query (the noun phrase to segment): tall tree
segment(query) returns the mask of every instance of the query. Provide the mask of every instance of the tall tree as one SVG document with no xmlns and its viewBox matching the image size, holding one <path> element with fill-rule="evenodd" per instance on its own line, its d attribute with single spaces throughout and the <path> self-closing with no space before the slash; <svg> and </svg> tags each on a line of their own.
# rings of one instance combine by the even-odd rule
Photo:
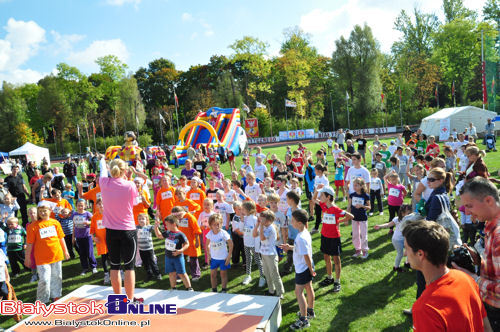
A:
<svg viewBox="0 0 500 332">
<path fill-rule="evenodd" d="M 458 18 L 470 18 L 475 19 L 477 15 L 475 12 L 470 10 L 465 7 L 462 0 L 443 0 L 443 9 L 446 21 L 448 23 Z"/>
<path fill-rule="evenodd" d="M 21 142 L 19 138 L 20 134 L 18 124 L 26 124 L 26 115 L 27 107 L 19 89 L 17 89 L 12 85 L 4 81 L 0 93 L 0 131 L 4 134 L 0 136 L 0 144 L 1 150 L 5 151 L 5 150 L 9 151 L 18 146 Z"/>
</svg>

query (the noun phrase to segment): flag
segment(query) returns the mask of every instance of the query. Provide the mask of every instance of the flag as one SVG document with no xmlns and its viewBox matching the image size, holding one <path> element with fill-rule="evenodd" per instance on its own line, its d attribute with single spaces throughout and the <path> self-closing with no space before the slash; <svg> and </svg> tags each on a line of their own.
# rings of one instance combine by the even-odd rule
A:
<svg viewBox="0 0 500 332">
<path fill-rule="evenodd" d="M 399 98 L 400 102 L 402 102 L 402 98 L 401 89 L 399 85 Z"/>
<path fill-rule="evenodd" d="M 95 121 L 92 121 L 93 129 L 93 133 L 95 136 L 96 132 L 96 128 L 94 122 Z"/>
<path fill-rule="evenodd" d="M 297 106 L 296 102 L 286 99 L 285 100 L 285 107 L 290 107 L 295 108 Z"/>
<path fill-rule="evenodd" d="M 435 94 L 436 101 L 438 101 L 438 85 L 436 85 Z"/>
<path fill-rule="evenodd" d="M 485 64 L 485 61 L 482 61 L 482 85 L 483 101 L 483 105 L 484 105 L 488 104 L 488 100 L 486 84 Z"/>
<path fill-rule="evenodd" d="M 137 125 L 138 127 L 139 125 L 139 120 L 137 114 L 135 117 Z"/>
<path fill-rule="evenodd" d="M 175 106 L 177 109 L 179 106 L 178 98 L 177 96 L 175 90 L 174 92 Z"/>
<path fill-rule="evenodd" d="M 53 126 L 52 131 L 53 129 L 53 135 L 55 141 L 56 135 L 55 126 L 54 128 Z"/>
<path fill-rule="evenodd" d="M 245 104 L 243 104 L 243 110 L 248 113 L 249 111 L 250 113 L 250 111 L 249 107 Z"/>
<path fill-rule="evenodd" d="M 382 105 L 384 101 L 384 96 L 385 98 L 383 91 L 381 94 L 381 101 Z"/>
<path fill-rule="evenodd" d="M 348 93 L 346 90 L 346 99 L 349 100 L 350 98 Z"/>
<path fill-rule="evenodd" d="M 491 92 L 494 96 L 496 92 L 495 89 L 495 80 L 493 77 L 491 85 Z"/>
<path fill-rule="evenodd" d="M 261 108 L 265 109 L 267 108 L 266 105 L 259 103 L 261 102 L 256 101 L 256 108 Z"/>
<path fill-rule="evenodd" d="M 77 134 L 80 139 L 80 129 L 78 123 L 77 125 Z"/>
<path fill-rule="evenodd" d="M 163 124 L 167 125 L 166 124 L 164 117 L 160 114 L 162 113 L 159 113 L 159 117 L 160 119 L 163 123 Z"/>
<path fill-rule="evenodd" d="M 455 96 L 455 86 L 454 81 L 453 79 L 452 88 L 452 96 Z"/>
</svg>

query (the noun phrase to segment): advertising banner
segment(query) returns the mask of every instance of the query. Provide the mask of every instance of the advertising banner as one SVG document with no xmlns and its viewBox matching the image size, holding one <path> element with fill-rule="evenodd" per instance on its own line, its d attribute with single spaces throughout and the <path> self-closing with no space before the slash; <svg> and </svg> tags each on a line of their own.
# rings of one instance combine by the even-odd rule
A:
<svg viewBox="0 0 500 332">
<path fill-rule="evenodd" d="M 245 119 L 245 128 L 247 135 L 248 136 L 254 138 L 259 136 L 258 123 L 258 119 L 256 118 L 247 118 L 249 119 Z"/>
</svg>

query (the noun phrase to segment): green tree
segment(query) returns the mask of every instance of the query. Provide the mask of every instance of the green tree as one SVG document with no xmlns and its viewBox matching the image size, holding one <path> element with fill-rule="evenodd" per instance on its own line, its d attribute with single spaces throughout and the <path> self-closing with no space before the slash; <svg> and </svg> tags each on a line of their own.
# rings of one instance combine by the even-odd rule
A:
<svg viewBox="0 0 500 332">
<path fill-rule="evenodd" d="M 136 79 L 133 77 L 125 77 L 119 81 L 119 98 L 117 104 L 117 117 L 122 120 L 117 123 L 122 132 L 131 130 L 134 131 L 140 130 L 144 124 L 146 117 L 145 111 L 137 85 Z"/>
<path fill-rule="evenodd" d="M 20 90 L 15 88 L 14 86 L 4 81 L 0 93 L 0 131 L 5 134 L 0 136 L 0 150 L 5 151 L 9 151 L 17 147 L 21 142 L 20 140 L 19 124 L 26 122 L 26 118 L 27 106 L 25 101 L 22 97 Z"/>
<path fill-rule="evenodd" d="M 458 18 L 468 18 L 475 19 L 477 15 L 475 12 L 470 10 L 465 7 L 462 0 L 443 0 L 443 9 L 446 21 L 448 23 Z"/>
<path fill-rule="evenodd" d="M 487 0 L 483 8 L 483 13 L 485 21 L 486 20 L 492 20 L 496 22 L 498 27 L 499 24 L 500 26 L 500 4 L 499 0 Z"/>
<path fill-rule="evenodd" d="M 238 85 L 231 73 L 227 71 L 224 71 L 218 80 L 217 87 L 214 92 L 214 98 L 216 105 L 220 107 L 235 108 L 240 107 L 243 103 L 243 98 L 239 90 Z"/>
</svg>

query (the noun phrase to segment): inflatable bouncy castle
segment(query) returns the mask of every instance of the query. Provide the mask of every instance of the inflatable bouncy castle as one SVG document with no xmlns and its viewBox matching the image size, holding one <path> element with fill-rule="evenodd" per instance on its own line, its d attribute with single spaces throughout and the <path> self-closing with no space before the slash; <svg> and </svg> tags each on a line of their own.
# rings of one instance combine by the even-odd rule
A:
<svg viewBox="0 0 500 332">
<path fill-rule="evenodd" d="M 204 112 L 198 113 L 194 120 L 187 124 L 179 133 L 179 139 L 175 151 L 180 164 L 183 164 L 187 158 L 187 150 L 190 146 L 196 149 L 202 144 L 216 149 L 221 145 L 226 151 L 231 150 L 236 156 L 246 149 L 248 144 L 247 137 L 244 129 L 241 125 L 240 110 L 236 108 L 221 108 L 213 107 Z"/>
</svg>

